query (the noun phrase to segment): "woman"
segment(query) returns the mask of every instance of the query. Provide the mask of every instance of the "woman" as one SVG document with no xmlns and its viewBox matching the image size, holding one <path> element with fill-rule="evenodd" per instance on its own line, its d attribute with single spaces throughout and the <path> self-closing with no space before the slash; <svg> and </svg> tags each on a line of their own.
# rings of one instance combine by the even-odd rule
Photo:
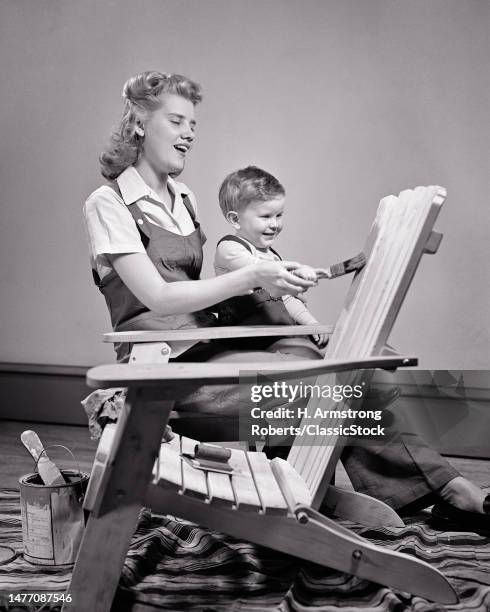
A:
<svg viewBox="0 0 490 612">
<path fill-rule="evenodd" d="M 128 80 L 124 87 L 125 109 L 119 126 L 113 135 L 110 147 L 101 157 L 102 175 L 112 183 L 96 190 L 86 201 L 85 212 L 95 280 L 106 299 L 114 330 L 170 329 L 213 325 L 213 318 L 206 309 L 229 297 L 246 293 L 256 287 L 263 287 L 272 295 L 297 294 L 316 283 L 299 277 L 292 272 L 299 264 L 289 262 L 256 264 L 212 279 L 199 280 L 204 235 L 197 220 L 194 196 L 186 186 L 173 180 L 183 169 L 195 137 L 195 105 L 202 100 L 199 86 L 185 77 L 146 71 Z M 399 436 L 383 447 L 346 447 L 343 456 L 344 464 L 356 489 L 379 498 L 400 511 L 417 503 L 421 507 L 439 500 L 436 511 L 442 517 L 450 517 L 471 528 L 478 524 L 489 528 L 490 500 L 478 487 L 465 479 L 434 451 L 419 441 L 408 443 Z M 257 361 L 297 358 L 284 352 L 232 352 L 222 343 L 173 346 L 172 354 L 182 361 L 220 360 Z M 191 408 L 237 418 L 240 408 L 236 388 L 208 385 L 180 403 L 179 409 Z M 121 344 L 117 349 L 119 361 L 128 360 L 130 346 Z"/>
<path fill-rule="evenodd" d="M 274 296 L 299 293 L 316 283 L 289 272 L 299 264 L 288 262 L 250 266 L 219 278 L 198 281 L 202 263 L 202 247 L 205 237 L 196 218 L 196 206 L 192 192 L 184 185 L 173 180 L 183 169 L 195 136 L 195 106 L 201 99 L 199 86 L 182 76 L 148 72 L 130 79 L 124 86 L 125 110 L 120 126 L 113 135 L 110 149 L 101 156 L 102 175 L 112 183 L 96 190 L 86 201 L 85 213 L 90 240 L 94 277 L 108 304 L 114 329 L 169 329 L 213 325 L 214 319 L 205 309 L 229 297 L 246 293 L 258 286 L 264 287 Z M 118 348 L 118 360 L 127 361 L 128 345 Z"/>
</svg>

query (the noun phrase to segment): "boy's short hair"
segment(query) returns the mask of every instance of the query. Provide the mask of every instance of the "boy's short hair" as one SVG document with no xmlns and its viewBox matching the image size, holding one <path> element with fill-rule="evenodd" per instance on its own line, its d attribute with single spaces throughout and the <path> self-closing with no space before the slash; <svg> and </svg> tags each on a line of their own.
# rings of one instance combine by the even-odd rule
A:
<svg viewBox="0 0 490 612">
<path fill-rule="evenodd" d="M 220 187 L 219 192 L 219 203 L 221 209 L 226 218 L 227 213 L 231 211 L 239 211 L 254 201 L 268 201 L 285 195 L 285 189 L 277 179 L 269 173 L 255 166 L 248 166 L 248 167 L 232 172 L 225 178 Z"/>
</svg>

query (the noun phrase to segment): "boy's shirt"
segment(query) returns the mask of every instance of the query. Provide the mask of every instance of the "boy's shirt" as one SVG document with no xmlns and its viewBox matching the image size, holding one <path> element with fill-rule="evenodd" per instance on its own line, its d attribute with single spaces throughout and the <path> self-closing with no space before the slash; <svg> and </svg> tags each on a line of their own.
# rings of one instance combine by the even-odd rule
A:
<svg viewBox="0 0 490 612">
<path fill-rule="evenodd" d="M 250 251 L 242 244 L 234 240 L 225 240 L 219 243 L 216 250 L 214 263 L 215 273 L 217 276 L 232 271 L 236 270 L 245 266 L 258 263 L 262 261 L 280 261 L 280 257 L 270 250 L 266 251 L 258 250 L 254 245 L 244 238 L 239 238 L 249 245 Z M 302 300 L 294 296 L 287 295 L 282 298 L 289 315 L 294 319 L 296 323 L 305 325 L 310 324 L 316 324 L 317 320 L 311 314 Z"/>
</svg>

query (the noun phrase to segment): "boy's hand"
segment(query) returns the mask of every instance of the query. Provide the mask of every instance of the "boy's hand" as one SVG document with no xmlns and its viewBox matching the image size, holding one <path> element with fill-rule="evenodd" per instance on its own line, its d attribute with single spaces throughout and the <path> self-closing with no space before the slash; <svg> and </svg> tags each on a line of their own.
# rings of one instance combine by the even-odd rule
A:
<svg viewBox="0 0 490 612">
<path fill-rule="evenodd" d="M 294 274 L 305 280 L 312 281 L 317 283 L 318 279 L 318 275 L 316 270 L 310 266 L 306 265 L 301 265 L 293 270 L 292 270 Z"/>
<path fill-rule="evenodd" d="M 315 345 L 320 349 L 322 349 L 326 347 L 328 343 L 329 339 L 329 335 L 327 334 L 315 334 L 311 336 L 311 337 Z"/>
<path fill-rule="evenodd" d="M 318 279 L 322 279 L 325 278 L 329 279 L 333 278 L 332 274 L 329 268 L 315 268 L 315 272 L 317 276 Z"/>
</svg>

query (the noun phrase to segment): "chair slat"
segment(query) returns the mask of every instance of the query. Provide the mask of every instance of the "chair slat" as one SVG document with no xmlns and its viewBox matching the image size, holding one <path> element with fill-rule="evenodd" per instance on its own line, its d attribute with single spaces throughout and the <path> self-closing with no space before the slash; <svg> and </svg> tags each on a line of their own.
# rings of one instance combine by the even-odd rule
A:
<svg viewBox="0 0 490 612">
<path fill-rule="evenodd" d="M 182 487 L 182 462 L 180 454 L 180 436 L 174 434 L 174 438 L 170 441 L 161 443 L 158 462 L 158 471 L 157 478 L 153 481 L 158 484 L 180 490 Z"/>
<path fill-rule="evenodd" d="M 270 466 L 270 463 L 265 454 L 261 452 L 247 452 L 246 455 L 262 504 L 263 511 L 268 514 L 287 514 L 288 507 L 274 474 Z"/>
<path fill-rule="evenodd" d="M 300 475 L 289 463 L 289 462 L 279 458 L 274 458 L 271 462 L 271 467 L 283 495 L 288 505 L 290 512 L 294 513 L 295 508 L 298 504 L 310 506 L 312 498 L 310 491 L 307 484 Z"/>
<path fill-rule="evenodd" d="M 232 484 L 238 509 L 248 511 L 248 510 L 256 512 L 262 510 L 262 506 L 248 462 L 245 451 L 231 449 L 232 453 L 229 462 L 234 471 L 231 477 Z"/>
<path fill-rule="evenodd" d="M 236 501 L 235 496 L 231 482 L 231 477 L 226 474 L 209 471 L 207 474 L 208 482 L 209 496 L 211 504 L 215 504 L 215 505 L 236 507 Z"/>
</svg>

